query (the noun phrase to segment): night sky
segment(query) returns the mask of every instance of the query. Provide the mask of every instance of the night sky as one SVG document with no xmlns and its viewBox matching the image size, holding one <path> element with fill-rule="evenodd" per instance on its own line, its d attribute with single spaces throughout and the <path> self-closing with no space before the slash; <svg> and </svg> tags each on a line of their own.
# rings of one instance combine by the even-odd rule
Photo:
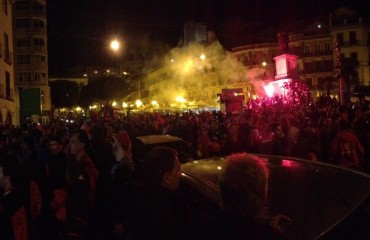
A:
<svg viewBox="0 0 370 240">
<path fill-rule="evenodd" d="M 333 1 L 323 0 L 203 0 L 53 0 L 47 2 L 48 30 L 49 75 L 63 75 L 68 68 L 79 65 L 89 66 L 94 65 L 106 65 L 114 60 L 109 49 L 109 40 L 115 37 L 124 41 L 124 50 L 122 59 L 146 59 L 151 58 L 160 52 L 164 52 L 176 46 L 182 36 L 184 22 L 188 20 L 199 21 L 206 23 L 209 29 L 215 31 L 220 42 L 226 49 L 255 40 L 272 41 L 278 30 L 289 30 L 289 23 L 300 21 L 314 17 L 320 18 L 327 18 L 330 11 L 342 5 L 358 8 L 363 13 L 370 12 L 370 3 L 366 0 L 339 0 Z"/>
</svg>

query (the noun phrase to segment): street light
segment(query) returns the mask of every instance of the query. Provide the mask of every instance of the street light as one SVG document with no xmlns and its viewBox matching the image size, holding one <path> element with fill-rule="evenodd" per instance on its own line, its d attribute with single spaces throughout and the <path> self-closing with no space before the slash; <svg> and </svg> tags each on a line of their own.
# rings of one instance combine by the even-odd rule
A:
<svg viewBox="0 0 370 240">
<path fill-rule="evenodd" d="M 113 41 L 112 39 L 110 46 L 113 51 L 117 52 L 120 48 L 120 42 L 118 40 L 114 39 Z"/>
</svg>

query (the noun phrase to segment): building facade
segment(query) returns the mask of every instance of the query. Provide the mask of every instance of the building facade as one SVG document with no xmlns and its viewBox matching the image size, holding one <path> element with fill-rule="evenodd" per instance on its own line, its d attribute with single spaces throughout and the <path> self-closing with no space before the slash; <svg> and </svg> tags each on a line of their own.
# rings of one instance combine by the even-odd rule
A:
<svg viewBox="0 0 370 240">
<path fill-rule="evenodd" d="M 19 109 L 21 122 L 28 117 L 32 117 L 34 121 L 47 121 L 51 108 L 50 89 L 48 85 L 48 62 L 47 39 L 47 28 L 46 5 L 46 0 L 19 0 L 14 3 L 13 19 L 14 23 L 14 40 L 15 58 L 14 62 L 16 94 L 19 99 Z"/>
<path fill-rule="evenodd" d="M 176 106 L 176 96 L 183 96 L 188 102 L 179 106 L 188 107 L 200 101 L 208 105 L 215 105 L 220 102 L 216 100 L 216 96 L 221 94 L 223 89 L 241 89 L 246 99 L 266 96 L 263 86 L 276 78 L 276 63 L 274 58 L 280 54 L 277 41 L 245 45 L 233 48 L 230 55 L 221 48 L 217 50 L 219 54 L 207 54 L 208 65 L 202 65 L 201 60 L 191 66 L 198 67 L 185 78 L 174 74 L 169 64 L 131 80 L 130 95 L 126 99 L 129 103 L 141 98 L 146 104 L 153 100 L 171 98 L 166 102 L 172 102 L 163 106 Z M 370 26 L 364 22 L 362 18 L 353 11 L 345 8 L 340 8 L 332 13 L 326 21 L 315 20 L 299 31 L 289 32 L 289 53 L 298 56 L 296 69 L 300 80 L 308 85 L 314 99 L 326 93 L 339 99 L 339 74 L 337 64 L 336 42 L 340 44 L 340 54 L 352 63 L 352 74 L 346 74 L 347 80 L 352 90 L 357 86 L 370 86 Z M 182 60 L 181 67 L 177 67 L 178 71 L 190 65 Z M 187 55 L 192 54 L 193 64 L 196 56 L 193 51 L 189 51 Z M 211 44 L 206 40 L 204 47 L 201 51 L 207 51 L 207 45 Z M 231 58 L 236 59 L 239 64 L 226 60 Z M 170 93 L 165 93 L 162 89 L 166 90 L 171 89 Z"/>
<path fill-rule="evenodd" d="M 12 16 L 13 1 L 3 0 L 0 6 L 0 62 L 0 126 L 9 125 L 16 125 L 18 121 L 18 116 L 16 111 L 14 91 L 14 78 L 13 57 L 14 49 L 13 45 Z"/>
</svg>

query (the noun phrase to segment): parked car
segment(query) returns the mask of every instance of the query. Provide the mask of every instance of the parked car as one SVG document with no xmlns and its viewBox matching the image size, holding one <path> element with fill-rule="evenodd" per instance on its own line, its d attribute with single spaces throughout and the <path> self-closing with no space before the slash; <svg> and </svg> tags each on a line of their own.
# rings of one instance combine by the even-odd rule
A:
<svg viewBox="0 0 370 240">
<path fill-rule="evenodd" d="M 268 204 L 271 211 L 276 214 L 283 214 L 291 218 L 293 222 L 286 230 L 287 239 L 303 240 L 308 239 L 370 239 L 370 176 L 364 173 L 328 164 L 317 162 L 312 162 L 301 159 L 274 157 L 276 156 L 257 155 L 266 161 L 270 172 L 268 199 Z M 217 221 L 222 211 L 222 205 L 219 188 L 219 174 L 225 162 L 224 158 L 198 160 L 182 165 L 181 189 L 188 198 L 190 211 L 195 222 L 199 221 L 196 231 L 202 234 L 202 239 L 217 239 Z"/>
<path fill-rule="evenodd" d="M 176 149 L 179 155 L 179 159 L 181 163 L 185 163 L 190 162 L 198 158 L 196 153 L 193 147 L 180 138 L 175 136 L 169 135 L 145 135 L 143 136 L 139 136 L 135 137 L 132 141 L 132 148 L 133 154 L 135 161 L 140 161 L 138 162 L 144 161 L 145 155 L 152 149 L 157 146 L 165 146 L 170 147 Z"/>
</svg>

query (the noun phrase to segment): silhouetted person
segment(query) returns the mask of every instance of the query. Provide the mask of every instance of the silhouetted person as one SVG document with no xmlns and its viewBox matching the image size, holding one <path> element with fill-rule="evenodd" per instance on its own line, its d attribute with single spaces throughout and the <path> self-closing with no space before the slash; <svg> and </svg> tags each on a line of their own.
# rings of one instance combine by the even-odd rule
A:
<svg viewBox="0 0 370 240">
<path fill-rule="evenodd" d="M 283 215 L 279 215 L 275 217 L 267 218 L 265 214 L 265 209 L 267 201 L 268 179 L 269 173 L 267 168 L 262 160 L 256 157 L 244 153 L 230 155 L 226 160 L 220 184 L 220 188 L 224 211 L 224 217 L 222 221 L 221 234 L 223 239 L 253 239 L 259 240 L 268 239 L 284 239 L 283 230 L 281 226 L 282 221 L 292 221 Z"/>
</svg>

